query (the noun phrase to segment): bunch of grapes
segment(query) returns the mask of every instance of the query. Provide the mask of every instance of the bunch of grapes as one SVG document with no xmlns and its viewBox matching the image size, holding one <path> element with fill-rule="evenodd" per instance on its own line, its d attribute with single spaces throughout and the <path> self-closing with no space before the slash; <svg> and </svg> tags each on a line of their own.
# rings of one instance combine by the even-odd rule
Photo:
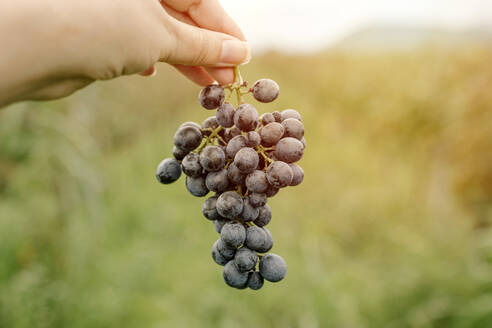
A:
<svg viewBox="0 0 492 328">
<path fill-rule="evenodd" d="M 177 180 L 183 172 L 186 176 L 186 188 L 193 196 L 204 197 L 211 192 L 216 193 L 204 201 L 202 211 L 205 218 L 212 221 L 220 237 L 212 246 L 212 258 L 217 264 L 224 266 L 223 277 L 226 284 L 237 289 L 251 288 L 256 291 L 263 286 L 264 280 L 276 283 L 285 277 L 287 268 L 284 259 L 278 255 L 269 252 L 273 246 L 273 236 L 266 227 L 271 220 L 272 213 L 266 199 L 277 194 L 281 188 L 298 185 L 303 181 L 304 175 L 303 169 L 295 163 L 302 158 L 306 145 L 304 137 L 304 127 L 299 113 L 293 109 L 287 109 L 281 112 L 276 111 L 259 116 L 255 107 L 243 101 L 243 95 L 251 93 L 256 100 L 266 103 L 275 100 L 279 94 L 279 85 L 271 79 L 260 79 L 249 89 L 236 68 L 235 82 L 227 86 L 210 85 L 202 89 L 199 95 L 199 103 L 208 110 L 217 110 L 215 115 L 206 119 L 201 126 L 193 122 L 185 122 L 178 129 L 174 136 L 173 158 L 166 158 L 158 165 L 156 176 L 158 181 L 166 185 Z M 237 99 L 237 109 L 232 105 L 229 100 L 235 92 Z"/>
</svg>

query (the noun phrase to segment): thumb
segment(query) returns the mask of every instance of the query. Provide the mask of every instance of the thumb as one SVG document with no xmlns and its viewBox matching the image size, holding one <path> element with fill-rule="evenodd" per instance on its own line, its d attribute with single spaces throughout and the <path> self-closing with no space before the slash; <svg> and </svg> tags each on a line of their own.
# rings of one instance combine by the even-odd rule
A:
<svg viewBox="0 0 492 328">
<path fill-rule="evenodd" d="M 249 45 L 245 42 L 226 34 L 212 31 L 189 25 L 176 20 L 172 18 L 170 30 L 172 41 L 166 44 L 162 50 L 161 60 L 173 64 L 180 64 L 198 66 L 232 67 L 249 62 L 251 55 L 251 51 Z"/>
</svg>

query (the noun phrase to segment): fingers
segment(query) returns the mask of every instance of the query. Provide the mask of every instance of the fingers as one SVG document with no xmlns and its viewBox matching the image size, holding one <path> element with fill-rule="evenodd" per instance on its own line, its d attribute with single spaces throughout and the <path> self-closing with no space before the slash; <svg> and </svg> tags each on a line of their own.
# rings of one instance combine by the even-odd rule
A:
<svg viewBox="0 0 492 328">
<path fill-rule="evenodd" d="M 173 65 L 178 71 L 184 75 L 193 82 L 201 86 L 206 86 L 211 84 L 215 82 L 214 79 L 210 75 L 203 67 L 197 66 L 175 65 Z"/>
<path fill-rule="evenodd" d="M 226 34 L 212 31 L 192 26 L 169 17 L 169 30 L 173 39 L 172 41 L 164 40 L 161 52 L 161 60 L 173 64 L 180 64 L 196 66 L 205 66 L 230 67 L 249 62 L 251 55 L 249 45 L 245 42 Z"/>
<path fill-rule="evenodd" d="M 94 81 L 88 78 L 70 78 L 72 79 L 67 79 L 55 81 L 42 88 L 39 89 L 29 95 L 28 95 L 27 99 L 32 100 L 48 100 L 60 98 L 65 97 L 70 95 L 76 91 L 88 85 Z"/>
<path fill-rule="evenodd" d="M 222 68 L 210 67 L 206 67 L 205 69 L 220 85 L 224 85 L 229 84 L 234 82 L 234 72 L 232 68 Z"/>
<path fill-rule="evenodd" d="M 187 13 L 196 24 L 201 27 L 207 29 L 232 35 L 233 36 L 241 40 L 245 41 L 244 35 L 238 26 L 226 12 L 217 0 L 165 0 L 160 3 L 164 3 L 178 12 Z"/>
<path fill-rule="evenodd" d="M 148 77 L 155 76 L 157 72 L 156 69 L 155 65 L 153 65 L 153 66 L 144 71 L 139 73 L 139 75 L 146 77 Z"/>
</svg>

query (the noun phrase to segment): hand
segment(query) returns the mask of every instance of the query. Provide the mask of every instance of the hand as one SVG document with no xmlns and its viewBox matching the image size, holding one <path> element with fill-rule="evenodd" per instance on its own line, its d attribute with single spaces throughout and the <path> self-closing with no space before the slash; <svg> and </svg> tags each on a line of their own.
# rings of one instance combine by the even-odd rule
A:
<svg viewBox="0 0 492 328">
<path fill-rule="evenodd" d="M 222 83 L 231 82 L 233 76 L 231 67 L 249 61 L 250 51 L 242 33 L 216 0 L 166 0 L 161 3 L 157 0 L 93 0 L 79 1 L 51 0 L 39 1 L 17 0 L 0 2 L 0 44 L 3 50 L 0 59 L 0 105 L 23 99 L 50 99 L 65 96 L 96 80 L 108 80 L 119 76 L 141 72 L 145 75 L 152 72 L 154 64 L 159 61 L 170 63 L 192 80 L 201 85 L 212 83 L 214 79 Z"/>
</svg>

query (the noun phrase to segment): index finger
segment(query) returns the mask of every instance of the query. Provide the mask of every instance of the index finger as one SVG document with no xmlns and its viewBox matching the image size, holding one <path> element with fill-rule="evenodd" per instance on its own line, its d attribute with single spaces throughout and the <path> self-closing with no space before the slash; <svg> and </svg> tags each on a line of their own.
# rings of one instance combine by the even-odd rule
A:
<svg viewBox="0 0 492 328">
<path fill-rule="evenodd" d="M 166 4 L 177 11 L 188 14 L 196 24 L 200 27 L 214 31 L 228 34 L 245 41 L 245 37 L 241 30 L 231 17 L 226 13 L 224 9 L 217 0 L 161 0 L 161 2 Z"/>
</svg>

